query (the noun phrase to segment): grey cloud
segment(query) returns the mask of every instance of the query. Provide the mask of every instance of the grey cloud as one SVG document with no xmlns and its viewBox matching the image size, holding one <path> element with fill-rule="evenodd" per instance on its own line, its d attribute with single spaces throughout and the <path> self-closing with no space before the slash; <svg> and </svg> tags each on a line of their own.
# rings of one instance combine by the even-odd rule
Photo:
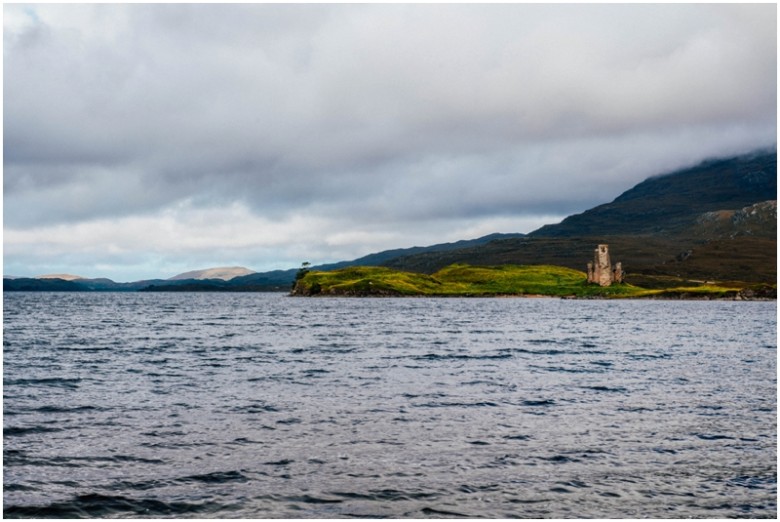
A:
<svg viewBox="0 0 780 522">
<path fill-rule="evenodd" d="M 6 224 L 20 226 L 151 211 L 184 199 L 211 204 L 238 200 L 250 203 L 259 215 L 322 211 L 329 215 L 366 213 L 366 219 L 391 221 L 579 211 L 657 172 L 714 155 L 772 144 L 776 133 L 776 6 L 612 5 L 197 5 L 65 6 L 53 17 L 40 6 L 40 20 L 5 31 L 5 110 Z M 78 205 L 56 200 L 77 196 Z"/>
</svg>

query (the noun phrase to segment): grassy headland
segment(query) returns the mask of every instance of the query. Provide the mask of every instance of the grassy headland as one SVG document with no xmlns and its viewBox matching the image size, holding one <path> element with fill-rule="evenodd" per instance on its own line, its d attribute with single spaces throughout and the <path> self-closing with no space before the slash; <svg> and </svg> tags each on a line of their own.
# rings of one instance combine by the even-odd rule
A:
<svg viewBox="0 0 780 522">
<path fill-rule="evenodd" d="M 455 264 L 444 268 L 431 275 L 396 270 L 384 267 L 351 267 L 333 271 L 311 271 L 296 282 L 292 295 L 311 296 L 319 295 L 328 296 L 540 296 L 594 298 L 735 298 L 744 290 L 744 285 L 734 286 L 721 286 L 713 284 L 659 288 L 644 288 L 625 283 L 604 287 L 588 284 L 584 272 L 563 267 L 547 265 L 506 265 L 489 267 Z"/>
</svg>

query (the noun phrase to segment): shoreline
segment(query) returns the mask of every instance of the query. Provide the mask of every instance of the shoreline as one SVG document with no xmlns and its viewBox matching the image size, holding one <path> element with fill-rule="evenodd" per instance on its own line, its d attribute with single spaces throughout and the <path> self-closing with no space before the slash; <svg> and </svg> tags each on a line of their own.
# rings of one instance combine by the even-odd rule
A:
<svg viewBox="0 0 780 522">
<path fill-rule="evenodd" d="M 364 298 L 374 299 L 391 298 L 405 298 L 414 299 L 425 298 L 448 299 L 455 298 L 478 299 L 548 299 L 589 301 L 589 300 L 612 301 L 641 300 L 676 301 L 724 301 L 747 302 L 766 302 L 777 301 L 777 297 L 760 297 L 728 296 L 723 297 L 702 295 L 698 296 L 651 295 L 645 296 L 582 296 L 570 295 L 566 296 L 535 294 L 505 294 L 487 295 L 419 294 L 410 295 L 394 294 L 327 294 L 321 293 L 313 295 L 287 294 L 287 297 L 298 298 L 312 298 L 316 299 L 341 298 L 359 299 Z"/>
<path fill-rule="evenodd" d="M 160 291 L 154 292 L 113 290 L 92 291 L 86 290 L 66 291 L 62 290 L 4 290 L 6 294 L 108 294 L 112 293 L 121 294 L 151 293 L 168 294 L 276 294 L 294 298 L 385 298 L 432 298 L 443 299 L 456 298 L 479 299 L 549 299 L 572 300 L 657 300 L 680 301 L 726 301 L 763 302 L 777 301 L 777 297 L 751 296 L 737 294 L 727 296 L 697 295 L 686 292 L 685 295 L 635 295 L 631 296 L 621 295 L 591 295 L 587 296 L 567 295 L 523 294 L 407 294 L 373 293 L 358 294 L 352 293 L 321 293 L 308 295 L 283 291 L 246 291 L 240 290 L 232 291 L 194 290 Z"/>
</svg>

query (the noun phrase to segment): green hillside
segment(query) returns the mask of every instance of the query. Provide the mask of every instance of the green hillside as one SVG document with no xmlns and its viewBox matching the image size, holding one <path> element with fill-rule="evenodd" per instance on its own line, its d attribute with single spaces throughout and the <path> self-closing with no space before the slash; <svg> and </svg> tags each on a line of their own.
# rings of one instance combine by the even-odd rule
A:
<svg viewBox="0 0 780 522">
<path fill-rule="evenodd" d="M 708 285 L 659 289 L 648 289 L 626 284 L 601 287 L 586 283 L 586 274 L 569 268 L 546 265 L 507 265 L 488 267 L 455 264 L 430 275 L 395 270 L 384 267 L 353 267 L 332 271 L 310 271 L 297 282 L 291 294 L 301 296 L 517 296 L 594 297 L 612 298 L 627 297 L 671 297 L 706 298 L 735 297 L 742 288 Z"/>
</svg>

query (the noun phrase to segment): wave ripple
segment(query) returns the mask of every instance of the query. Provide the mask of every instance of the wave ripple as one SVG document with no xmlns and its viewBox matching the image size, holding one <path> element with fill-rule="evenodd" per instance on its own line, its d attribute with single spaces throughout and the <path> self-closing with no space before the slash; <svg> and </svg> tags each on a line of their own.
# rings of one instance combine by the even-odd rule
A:
<svg viewBox="0 0 780 522">
<path fill-rule="evenodd" d="M 776 417 L 776 303 L 523 300 L 519 299 L 292 299 L 276 294 L 79 294 L 15 293 L 4 296 L 4 513 L 5 518 L 775 518 L 777 514 Z"/>
</svg>

